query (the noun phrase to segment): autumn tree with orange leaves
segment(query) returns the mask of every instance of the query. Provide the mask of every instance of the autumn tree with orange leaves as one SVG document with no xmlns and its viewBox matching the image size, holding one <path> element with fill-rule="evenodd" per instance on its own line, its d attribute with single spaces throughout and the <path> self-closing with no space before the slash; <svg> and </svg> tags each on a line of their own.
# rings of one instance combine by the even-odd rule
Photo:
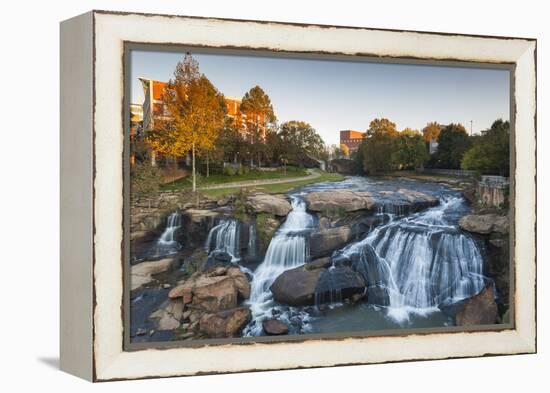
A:
<svg viewBox="0 0 550 393">
<path fill-rule="evenodd" d="M 190 152 L 192 156 L 192 190 L 196 192 L 196 157 L 199 152 L 208 153 L 213 147 L 224 124 L 226 109 L 223 96 L 204 75 L 200 74 L 198 64 L 190 54 L 186 54 L 184 60 L 178 63 L 173 78 L 168 83 L 163 96 L 163 100 L 166 106 L 167 119 L 159 123 L 157 127 L 148 133 L 146 140 L 150 147 L 157 153 L 176 158 L 184 156 Z"/>
</svg>

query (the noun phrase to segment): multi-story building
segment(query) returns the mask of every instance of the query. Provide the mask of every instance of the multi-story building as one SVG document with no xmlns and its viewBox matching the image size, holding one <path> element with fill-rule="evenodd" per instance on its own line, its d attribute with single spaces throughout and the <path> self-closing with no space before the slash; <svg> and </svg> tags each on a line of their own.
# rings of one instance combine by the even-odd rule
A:
<svg viewBox="0 0 550 393">
<path fill-rule="evenodd" d="M 143 129 L 147 130 L 154 129 L 156 121 L 170 121 L 170 115 L 163 100 L 163 95 L 168 83 L 160 81 L 144 78 L 139 78 L 142 84 L 144 95 L 144 101 L 142 106 L 143 120 Z M 258 137 L 260 142 L 264 141 L 266 131 L 265 116 L 261 114 L 254 116 L 248 116 L 240 111 L 241 102 L 240 98 L 226 96 L 225 99 L 227 110 L 227 116 L 233 120 L 240 131 L 242 136 L 250 140 L 250 142 L 255 142 L 254 133 L 258 127 Z"/>
<path fill-rule="evenodd" d="M 145 78 L 138 78 L 142 84 L 144 95 L 144 100 L 142 105 L 143 123 L 143 130 L 150 130 L 154 128 L 155 121 L 162 120 L 169 120 L 170 116 L 163 101 L 163 94 L 168 83 Z"/>
<path fill-rule="evenodd" d="M 245 138 L 254 143 L 256 128 L 257 126 L 258 135 L 257 135 L 259 143 L 265 141 L 265 136 L 267 128 L 265 122 L 265 117 L 263 114 L 253 115 L 249 115 L 242 113 L 240 108 L 242 101 L 240 98 L 226 96 L 228 97 L 224 97 L 227 109 L 227 116 L 232 119 L 239 130 L 243 138 Z"/>
<path fill-rule="evenodd" d="M 130 106 L 130 143 L 133 143 L 137 135 L 141 132 L 143 125 L 143 107 L 141 104 L 131 103 Z M 135 162 L 135 152 L 131 148 L 130 157 L 130 162 L 133 166 Z"/>
<path fill-rule="evenodd" d="M 346 145 L 348 147 L 350 154 L 356 152 L 361 144 L 363 140 L 365 133 L 360 131 L 350 130 L 340 130 L 340 144 Z"/>
</svg>

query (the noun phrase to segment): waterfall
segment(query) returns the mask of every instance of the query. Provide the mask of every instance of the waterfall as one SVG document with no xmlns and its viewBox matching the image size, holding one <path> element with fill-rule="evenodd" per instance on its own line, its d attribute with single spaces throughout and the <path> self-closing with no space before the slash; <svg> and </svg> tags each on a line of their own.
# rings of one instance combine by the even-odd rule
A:
<svg viewBox="0 0 550 393">
<path fill-rule="evenodd" d="M 209 233 L 205 244 L 205 248 L 208 253 L 215 251 L 222 251 L 231 255 L 234 261 L 238 260 L 240 256 L 240 238 L 239 236 L 240 226 L 238 221 L 233 219 L 223 219 L 220 223 L 211 229 Z"/>
<path fill-rule="evenodd" d="M 181 224 L 181 215 L 177 210 L 167 217 L 166 226 L 163 232 L 157 242 L 155 247 L 154 256 L 158 257 L 175 253 L 181 248 L 181 244 L 175 240 L 175 235 L 176 231 L 180 228 Z"/>
<path fill-rule="evenodd" d="M 313 217 L 306 212 L 306 202 L 298 195 L 291 195 L 291 201 L 292 209 L 285 220 L 272 239 L 269 245 L 264 259 L 254 273 L 251 285 L 251 295 L 248 302 L 252 313 L 252 322 L 244 329 L 244 336 L 256 336 L 262 333 L 261 322 L 269 313 L 273 302 L 270 287 L 277 277 L 285 271 L 302 265 L 309 261 L 309 248 L 307 236 L 308 232 L 314 225 Z"/>
<path fill-rule="evenodd" d="M 459 230 L 457 225 L 446 217 L 446 212 L 453 213 L 464 201 L 459 197 L 451 197 L 446 199 L 438 206 L 405 218 L 392 221 L 375 229 L 362 241 L 352 244 L 335 253 L 334 259 L 344 258 L 352 261 L 352 268 L 362 275 L 367 283 L 368 298 L 370 302 L 389 307 L 389 315 L 399 319 L 406 319 L 409 311 L 419 311 L 433 309 L 443 303 L 453 303 L 474 295 L 484 287 L 483 266 L 483 259 L 477 243 L 470 235 Z"/>
</svg>

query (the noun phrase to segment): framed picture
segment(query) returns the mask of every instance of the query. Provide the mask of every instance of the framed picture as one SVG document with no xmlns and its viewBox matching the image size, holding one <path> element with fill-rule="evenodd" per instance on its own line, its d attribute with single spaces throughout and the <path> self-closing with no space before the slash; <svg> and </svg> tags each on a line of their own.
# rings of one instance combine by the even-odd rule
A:
<svg viewBox="0 0 550 393">
<path fill-rule="evenodd" d="M 536 40 L 348 27 L 93 11 L 61 23 L 61 369 L 97 381 L 527 353 L 536 352 Z"/>
</svg>

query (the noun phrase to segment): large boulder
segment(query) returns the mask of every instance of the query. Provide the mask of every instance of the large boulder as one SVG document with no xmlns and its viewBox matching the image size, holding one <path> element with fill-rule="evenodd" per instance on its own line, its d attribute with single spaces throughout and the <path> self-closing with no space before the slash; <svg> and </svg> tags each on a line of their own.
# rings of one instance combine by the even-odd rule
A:
<svg viewBox="0 0 550 393">
<path fill-rule="evenodd" d="M 324 229 L 311 233 L 309 244 L 311 258 L 317 258 L 330 255 L 334 250 L 340 248 L 354 239 L 352 228 L 348 226 L 341 226 L 327 229 Z"/>
<path fill-rule="evenodd" d="M 325 270 L 318 281 L 315 291 L 316 302 L 321 303 L 341 302 L 345 299 L 350 299 L 353 295 L 365 293 L 365 282 L 361 275 L 354 271 L 349 266 L 336 266 L 336 267 Z"/>
<path fill-rule="evenodd" d="M 275 301 L 293 306 L 313 305 L 315 300 L 315 291 L 318 282 L 325 269 L 319 269 L 307 270 L 304 266 L 288 270 L 279 275 L 270 288 L 273 294 Z"/>
<path fill-rule="evenodd" d="M 268 335 L 283 335 L 287 334 L 289 330 L 288 325 L 281 321 L 276 319 L 269 319 L 271 320 L 266 320 L 262 322 L 263 331 Z"/>
<path fill-rule="evenodd" d="M 509 230 L 509 222 L 508 217 L 495 214 L 484 214 L 480 215 L 466 215 L 459 220 L 459 226 L 466 231 L 481 234 L 489 234 L 493 232 L 501 234 L 508 234 Z"/>
<path fill-rule="evenodd" d="M 250 296 L 251 286 L 247 276 L 238 267 L 234 267 L 227 270 L 227 275 L 232 278 L 237 289 L 239 296 L 243 299 L 248 299 Z"/>
<path fill-rule="evenodd" d="M 228 276 L 216 276 L 212 277 L 206 276 L 200 276 L 196 281 L 193 290 L 193 298 L 192 303 L 193 307 L 201 309 L 210 312 L 216 312 L 233 308 L 237 306 L 237 299 L 238 291 L 234 280 Z"/>
<path fill-rule="evenodd" d="M 168 300 L 157 310 L 150 315 L 148 319 L 155 321 L 157 330 L 173 330 L 180 327 L 184 309 L 184 303 L 176 301 Z"/>
<path fill-rule="evenodd" d="M 459 326 L 469 326 L 476 325 L 493 324 L 497 322 L 498 310 L 494 298 L 494 291 L 492 285 L 489 285 L 476 295 L 465 301 L 463 307 L 456 313 L 456 324 Z"/>
<path fill-rule="evenodd" d="M 199 326 L 199 330 L 204 334 L 211 338 L 223 338 L 236 336 L 244 327 L 249 321 L 251 317 L 251 314 L 249 309 L 245 307 L 239 307 L 215 313 L 204 314 L 200 319 Z"/>
<path fill-rule="evenodd" d="M 248 207 L 256 214 L 263 213 L 267 213 L 282 217 L 287 215 L 292 209 L 290 204 L 284 195 L 259 193 L 257 193 L 248 197 L 247 202 Z"/>
<path fill-rule="evenodd" d="M 146 284 L 150 283 L 153 279 L 153 275 L 166 271 L 172 268 L 175 262 L 173 258 L 166 258 L 157 261 L 153 261 L 143 262 L 132 266 L 130 273 L 131 290 L 137 289 Z"/>
<path fill-rule="evenodd" d="M 306 197 L 306 201 L 308 202 L 308 210 L 316 212 L 342 210 L 349 212 L 361 210 L 367 210 L 372 209 L 375 204 L 372 194 L 368 192 L 356 192 L 344 189 L 340 190 L 334 190 L 309 193 Z"/>
</svg>

